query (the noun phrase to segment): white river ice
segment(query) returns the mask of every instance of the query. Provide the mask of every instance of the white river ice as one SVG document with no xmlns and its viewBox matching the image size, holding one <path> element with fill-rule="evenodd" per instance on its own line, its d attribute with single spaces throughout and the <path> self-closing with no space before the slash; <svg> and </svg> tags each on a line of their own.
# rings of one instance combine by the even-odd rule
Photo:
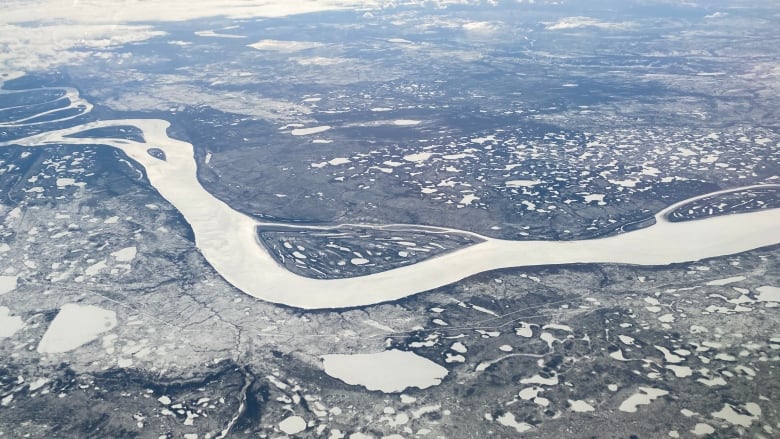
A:
<svg viewBox="0 0 780 439">
<path fill-rule="evenodd" d="M 483 242 L 410 265 L 360 277 L 322 280 L 299 276 L 282 267 L 257 240 L 256 227 L 262 223 L 235 210 L 205 190 L 197 178 L 197 168 L 192 144 L 168 137 L 168 121 L 151 119 L 130 119 L 92 122 L 69 128 L 51 131 L 4 143 L 0 146 L 19 145 L 29 147 L 66 144 L 102 144 L 119 149 L 144 168 L 150 182 L 159 193 L 181 212 L 192 228 L 197 246 L 208 262 L 230 283 L 247 294 L 266 301 L 307 309 L 355 307 L 395 300 L 452 283 L 478 273 L 501 268 L 576 263 L 613 263 L 647 265 L 665 265 L 737 253 L 780 243 L 780 212 L 774 208 L 745 213 L 717 216 L 691 221 L 673 223 L 666 220 L 666 214 L 693 200 L 713 195 L 707 194 L 669 206 L 655 216 L 656 224 L 649 227 L 605 238 L 573 241 L 512 241 L 495 239 L 454 229 L 442 229 L 450 232 L 465 233 L 481 238 Z M 146 143 L 114 138 L 69 138 L 65 136 L 95 128 L 132 125 L 143 131 Z M 165 152 L 166 160 L 155 158 L 146 151 L 150 148 L 159 148 Z"/>
</svg>

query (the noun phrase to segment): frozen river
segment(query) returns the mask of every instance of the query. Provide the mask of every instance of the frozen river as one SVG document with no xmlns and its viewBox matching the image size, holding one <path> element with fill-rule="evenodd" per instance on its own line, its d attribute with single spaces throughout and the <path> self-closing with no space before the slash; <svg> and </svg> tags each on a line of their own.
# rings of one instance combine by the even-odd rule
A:
<svg viewBox="0 0 780 439">
<path fill-rule="evenodd" d="M 714 194 L 708 194 L 675 204 L 656 215 L 656 225 L 606 238 L 574 241 L 511 241 L 495 239 L 453 229 L 442 229 L 481 237 L 482 242 L 410 265 L 360 277 L 327 280 L 302 277 L 281 266 L 257 240 L 256 227 L 262 223 L 233 209 L 204 189 L 197 178 L 197 168 L 192 145 L 167 136 L 168 121 L 152 119 L 128 119 L 94 122 L 36 135 L 4 143 L 31 147 L 62 144 L 107 145 L 121 150 L 144 168 L 150 182 L 159 193 L 181 212 L 192 228 L 197 246 L 208 262 L 230 283 L 247 294 L 266 301 L 307 309 L 355 307 L 395 300 L 452 283 L 478 273 L 501 268 L 576 263 L 613 263 L 647 265 L 663 265 L 731 254 L 780 243 L 780 215 L 777 209 L 768 209 L 734 215 L 721 215 L 693 221 L 671 223 L 665 219 L 667 214 L 685 203 Z M 78 138 L 66 137 L 89 129 L 132 125 L 143 131 L 146 143 L 114 138 Z M 164 160 L 148 152 L 150 147 L 164 151 Z"/>
</svg>

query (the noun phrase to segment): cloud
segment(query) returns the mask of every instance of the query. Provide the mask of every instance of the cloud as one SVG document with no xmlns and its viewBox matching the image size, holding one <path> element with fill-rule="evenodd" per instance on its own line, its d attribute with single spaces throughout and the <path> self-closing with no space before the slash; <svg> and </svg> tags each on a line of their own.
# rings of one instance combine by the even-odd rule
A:
<svg viewBox="0 0 780 439">
<path fill-rule="evenodd" d="M 21 23 L 41 20 L 42 15 L 48 21 L 62 21 L 77 24 L 121 24 L 147 22 L 182 21 L 211 17 L 223 16 L 231 18 L 278 17 L 340 9 L 357 9 L 378 7 L 382 3 L 378 0 L 299 0 L 283 2 L 276 0 L 167 0 L 161 1 L 137 0 L 5 0 L 0 8 L 0 23 Z"/>
<path fill-rule="evenodd" d="M 299 58 L 294 59 L 299 65 L 308 66 L 314 65 L 319 66 L 330 66 L 345 63 L 351 60 L 344 58 L 323 57 L 315 56 L 317 57 Z"/>
<path fill-rule="evenodd" d="M 299 0 L 284 2 L 273 0 L 168 0 L 162 1 L 140 0 L 5 0 L 0 3 L 0 75 L 18 71 L 44 71 L 64 65 L 79 63 L 99 51 L 129 43 L 140 42 L 166 34 L 156 28 L 153 23 L 190 20 L 202 18 L 224 16 L 230 18 L 276 17 L 339 9 L 361 9 L 379 6 L 379 0 Z"/>
<path fill-rule="evenodd" d="M 99 56 L 103 51 L 129 43 L 141 42 L 164 34 L 157 23 L 193 20 L 214 17 L 245 19 L 264 17 L 276 17 L 343 9 L 366 11 L 403 6 L 430 6 L 430 0 L 411 0 L 400 2 L 393 0 L 299 0 L 283 2 L 275 0 L 62 0 L 1 0 L 0 5 L 0 80 L 8 73 L 22 71 L 28 72 L 49 70 L 61 66 L 78 64 L 93 56 Z M 487 33 L 495 30 L 495 24 L 484 22 L 460 22 L 450 23 L 472 34 Z M 304 47 L 285 46 L 269 39 L 253 45 L 256 49 L 295 52 Z M 475 4 L 486 0 L 439 0 L 434 2 L 439 8 L 457 4 Z M 228 36 L 229 34 L 205 31 L 202 36 Z M 172 43 L 184 44 L 188 42 L 177 41 Z"/>
<path fill-rule="evenodd" d="M 493 22 L 480 21 L 478 22 L 468 22 L 463 24 L 462 28 L 466 31 L 474 33 L 480 33 L 484 34 L 496 32 L 500 28 L 500 24 Z"/>
<path fill-rule="evenodd" d="M 291 41 L 273 40 L 265 39 L 249 45 L 248 46 L 258 50 L 267 51 L 272 51 L 286 53 L 291 53 L 314 48 L 322 47 L 323 43 L 304 41 Z"/>
<path fill-rule="evenodd" d="M 547 30 L 561 30 L 583 28 L 592 27 L 607 30 L 621 30 L 630 28 L 635 26 L 635 23 L 631 22 L 607 22 L 588 17 L 578 16 L 573 17 L 568 17 L 560 19 L 557 23 L 548 23 L 546 27 Z"/>
<path fill-rule="evenodd" d="M 232 39 L 239 39 L 248 38 L 245 36 L 218 32 L 214 30 L 205 30 L 199 31 L 194 32 L 196 36 L 205 37 L 225 38 Z"/>
<path fill-rule="evenodd" d="M 710 19 L 723 18 L 728 16 L 728 13 L 720 12 L 715 12 L 715 13 L 707 15 L 705 15 L 704 19 Z"/>
<path fill-rule="evenodd" d="M 3 72 L 22 70 L 28 72 L 46 70 L 54 66 L 78 62 L 90 57 L 95 50 L 102 50 L 134 42 L 142 41 L 166 34 L 146 25 L 98 25 L 76 26 L 68 24 L 43 24 L 38 26 L 20 25 L 4 25 L 0 27 L 0 68 Z"/>
</svg>

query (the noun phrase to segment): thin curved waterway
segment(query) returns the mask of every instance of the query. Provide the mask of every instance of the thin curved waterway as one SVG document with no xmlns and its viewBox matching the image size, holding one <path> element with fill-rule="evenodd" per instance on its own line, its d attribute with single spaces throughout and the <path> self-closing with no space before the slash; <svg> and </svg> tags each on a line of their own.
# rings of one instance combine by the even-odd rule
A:
<svg viewBox="0 0 780 439">
<path fill-rule="evenodd" d="M 732 254 L 780 243 L 780 233 L 778 209 L 767 209 L 733 215 L 718 216 L 685 222 L 669 222 L 666 215 L 688 203 L 708 196 L 747 189 L 737 188 L 706 194 L 676 203 L 656 214 L 656 223 L 648 227 L 605 238 L 570 241 L 513 241 L 496 239 L 456 229 L 436 228 L 438 232 L 462 233 L 481 238 L 481 242 L 406 266 L 357 277 L 333 279 L 314 279 L 298 275 L 281 266 L 257 239 L 256 227 L 270 224 L 261 222 L 232 208 L 207 191 L 197 179 L 197 167 L 192 144 L 167 136 L 168 121 L 153 119 L 127 119 L 93 122 L 1 143 L 0 146 L 18 145 L 28 147 L 51 145 L 101 144 L 119 149 L 144 168 L 151 185 L 181 213 L 192 228 L 196 245 L 206 259 L 224 279 L 245 293 L 266 301 L 304 309 L 350 308 L 397 300 L 452 283 L 482 272 L 504 268 L 558 264 L 607 263 L 646 265 L 666 265 Z M 66 137 L 86 130 L 133 125 L 143 132 L 146 143 L 123 139 Z M 779 184 L 747 187 L 780 187 Z M 150 148 L 154 148 L 157 154 L 150 154 Z"/>
</svg>

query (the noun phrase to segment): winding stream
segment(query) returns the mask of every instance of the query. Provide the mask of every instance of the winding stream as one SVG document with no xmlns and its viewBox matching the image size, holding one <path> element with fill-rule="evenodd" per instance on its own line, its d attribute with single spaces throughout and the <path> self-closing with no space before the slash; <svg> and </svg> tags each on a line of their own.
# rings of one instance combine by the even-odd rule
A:
<svg viewBox="0 0 780 439">
<path fill-rule="evenodd" d="M 149 181 L 160 194 L 179 210 L 193 230 L 196 244 L 207 261 L 230 283 L 247 294 L 266 301 L 307 309 L 319 309 L 355 307 L 396 300 L 452 283 L 478 273 L 501 268 L 574 263 L 613 263 L 647 265 L 665 265 L 731 254 L 780 243 L 780 216 L 777 209 L 767 209 L 734 215 L 716 216 L 699 220 L 673 223 L 666 220 L 667 214 L 691 201 L 719 193 L 710 193 L 677 203 L 656 214 L 656 225 L 606 238 L 572 241 L 512 241 L 496 239 L 455 229 L 439 228 L 440 231 L 469 234 L 485 241 L 410 265 L 359 277 L 335 279 L 315 279 L 299 276 L 282 267 L 257 240 L 256 226 L 265 224 L 235 210 L 204 189 L 197 178 L 197 168 L 192 145 L 167 136 L 168 121 L 152 119 L 126 119 L 93 122 L 40 134 L 0 144 L 0 146 L 19 145 L 29 147 L 66 144 L 101 144 L 117 148 L 145 168 Z M 75 138 L 66 136 L 92 129 L 133 125 L 143 131 L 146 143 L 114 138 Z M 164 151 L 164 160 L 148 152 L 151 147 Z M 746 189 L 738 188 L 719 192 L 725 193 Z"/>
</svg>

